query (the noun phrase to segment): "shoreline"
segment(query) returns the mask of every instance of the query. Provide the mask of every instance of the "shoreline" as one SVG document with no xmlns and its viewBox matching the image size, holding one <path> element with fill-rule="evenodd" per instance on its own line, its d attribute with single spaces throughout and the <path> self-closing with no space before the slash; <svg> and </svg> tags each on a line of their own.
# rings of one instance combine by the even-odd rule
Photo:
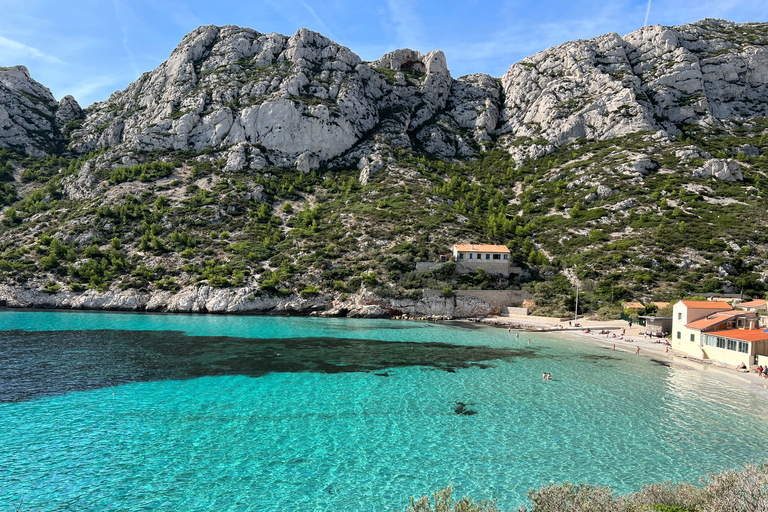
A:
<svg viewBox="0 0 768 512">
<path fill-rule="evenodd" d="M 656 342 L 652 340 L 662 340 L 667 338 L 649 338 L 642 335 L 642 327 L 635 324 L 630 328 L 625 320 L 598 321 L 580 318 L 578 322 L 582 327 L 567 327 L 558 319 L 554 318 L 547 320 L 542 317 L 526 320 L 526 317 L 487 317 L 479 322 L 494 327 L 544 333 L 579 342 L 587 342 L 610 349 L 615 345 L 616 350 L 631 353 L 640 348 L 639 356 L 661 359 L 665 362 L 704 372 L 710 372 L 729 379 L 739 381 L 751 392 L 759 395 L 768 400 L 768 379 L 759 377 L 756 373 L 743 371 L 711 361 L 694 358 L 671 348 L 666 352 L 664 342 Z M 596 333 L 600 330 L 620 331 L 626 329 L 623 339 L 612 338 Z M 592 332 L 586 333 L 588 327 Z"/>
<path fill-rule="evenodd" d="M 628 322 L 620 320 L 596 321 L 582 318 L 578 320 L 580 327 L 566 327 L 561 319 L 541 317 L 500 317 L 496 316 L 460 318 L 441 318 L 383 317 L 379 316 L 373 318 L 385 318 L 391 320 L 420 321 L 444 323 L 457 322 L 465 322 L 499 328 L 510 328 L 516 331 L 545 333 L 576 342 L 587 342 L 609 349 L 630 353 L 640 348 L 639 356 L 661 359 L 667 363 L 682 366 L 704 372 L 711 372 L 723 377 L 741 382 L 750 392 L 761 395 L 768 400 L 768 379 L 758 377 L 756 373 L 742 371 L 714 362 L 698 359 L 670 348 L 666 352 L 664 343 L 651 341 L 662 338 L 649 338 L 642 335 L 640 326 L 636 325 L 628 328 Z M 115 313 L 169 315 L 256 316 L 289 317 L 305 318 L 322 316 L 300 311 L 258 311 L 236 312 L 164 311 L 45 307 L 14 307 L 0 306 L 0 311 L 19 311 L 99 313 Z M 597 334 L 599 330 L 617 331 L 626 329 L 626 333 L 620 338 L 610 338 L 606 335 Z M 365 319 L 365 316 L 348 317 L 352 319 L 359 318 Z M 588 327 L 592 332 L 586 333 Z"/>
</svg>

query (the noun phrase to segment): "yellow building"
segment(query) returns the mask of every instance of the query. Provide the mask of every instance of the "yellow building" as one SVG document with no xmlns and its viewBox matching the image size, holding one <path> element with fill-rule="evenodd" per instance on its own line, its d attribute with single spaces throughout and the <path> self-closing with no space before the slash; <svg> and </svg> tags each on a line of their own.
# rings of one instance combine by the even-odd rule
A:
<svg viewBox="0 0 768 512">
<path fill-rule="evenodd" d="M 700 335 L 702 331 L 698 328 L 687 326 L 692 322 L 703 319 L 716 313 L 733 310 L 732 306 L 724 302 L 712 301 L 698 301 L 684 300 L 676 303 L 673 307 L 672 332 L 671 336 L 673 348 L 684 352 L 694 357 L 705 358 L 706 356 L 701 347 Z"/>
</svg>

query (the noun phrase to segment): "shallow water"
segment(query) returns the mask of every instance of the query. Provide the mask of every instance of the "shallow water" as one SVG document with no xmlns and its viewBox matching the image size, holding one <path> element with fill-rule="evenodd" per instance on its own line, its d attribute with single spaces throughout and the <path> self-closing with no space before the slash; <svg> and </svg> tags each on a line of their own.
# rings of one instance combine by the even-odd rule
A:
<svg viewBox="0 0 768 512">
<path fill-rule="evenodd" d="M 19 501 L 42 510 L 303 510 L 372 511 L 405 509 L 411 495 L 420 496 L 453 483 L 458 492 L 478 498 L 497 497 L 502 508 L 511 509 L 525 499 L 526 490 L 553 481 L 587 481 L 627 492 L 661 479 L 692 480 L 707 472 L 768 459 L 768 401 L 734 384 L 695 370 L 655 363 L 650 359 L 544 335 L 523 333 L 519 339 L 500 329 L 373 320 L 0 311 L 0 422 L 9 427 L 0 431 L 0 509 Z M 554 374 L 552 383 L 540 379 L 544 370 Z"/>
</svg>

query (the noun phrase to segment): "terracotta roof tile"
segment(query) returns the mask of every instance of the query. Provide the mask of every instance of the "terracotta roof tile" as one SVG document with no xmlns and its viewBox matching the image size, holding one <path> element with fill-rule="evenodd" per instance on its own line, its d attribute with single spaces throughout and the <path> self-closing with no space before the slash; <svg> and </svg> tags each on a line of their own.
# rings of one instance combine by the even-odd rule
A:
<svg viewBox="0 0 768 512">
<path fill-rule="evenodd" d="M 622 304 L 625 309 L 644 309 L 645 307 L 644 305 L 638 302 L 626 302 Z"/>
<path fill-rule="evenodd" d="M 754 307 L 765 306 L 767 303 L 767 301 L 763 299 L 757 299 L 755 300 L 749 301 L 736 304 L 736 307 Z"/>
<path fill-rule="evenodd" d="M 718 331 L 712 334 L 722 337 L 745 341 L 755 341 L 768 340 L 768 334 L 761 329 L 736 329 L 734 330 Z"/>
<path fill-rule="evenodd" d="M 502 245 L 476 244 L 458 244 L 454 246 L 457 251 L 464 252 L 476 252 L 499 253 L 510 253 L 510 250 L 506 246 Z"/>
<path fill-rule="evenodd" d="M 705 309 L 726 310 L 730 310 L 734 309 L 727 303 L 718 301 L 703 301 L 683 300 L 682 303 L 689 309 Z"/>
<path fill-rule="evenodd" d="M 735 317 L 739 315 L 736 313 L 717 313 L 695 321 L 685 325 L 685 327 L 691 328 L 693 329 L 704 330 L 717 325 Z"/>
</svg>

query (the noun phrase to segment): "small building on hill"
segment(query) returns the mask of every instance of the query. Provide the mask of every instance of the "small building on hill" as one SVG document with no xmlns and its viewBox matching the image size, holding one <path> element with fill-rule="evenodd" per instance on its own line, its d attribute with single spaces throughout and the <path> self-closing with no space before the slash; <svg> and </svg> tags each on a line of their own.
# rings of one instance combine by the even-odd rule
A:
<svg viewBox="0 0 768 512">
<path fill-rule="evenodd" d="M 638 302 L 625 302 L 621 304 L 625 311 L 633 312 L 637 314 L 645 311 L 645 307 L 642 303 Z"/>
<path fill-rule="evenodd" d="M 489 273 L 500 274 L 509 278 L 510 270 L 510 251 L 505 245 L 471 244 L 458 244 L 453 246 L 453 256 L 459 272 L 473 272 L 480 268 Z"/>
</svg>

